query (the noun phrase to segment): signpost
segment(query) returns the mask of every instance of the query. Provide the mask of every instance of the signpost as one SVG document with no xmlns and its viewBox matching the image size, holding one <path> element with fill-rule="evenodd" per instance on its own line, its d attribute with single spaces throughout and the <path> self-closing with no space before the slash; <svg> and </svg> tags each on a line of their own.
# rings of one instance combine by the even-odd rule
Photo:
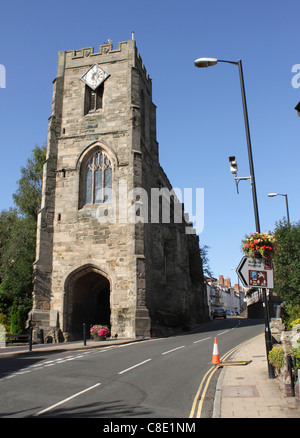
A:
<svg viewBox="0 0 300 438">
<path fill-rule="evenodd" d="M 260 259 L 247 257 L 243 257 L 236 271 L 244 287 L 252 287 L 267 288 L 269 289 L 274 287 L 273 274 L 273 267 L 271 259 Z"/>
<path fill-rule="evenodd" d="M 271 259 L 255 258 L 244 257 L 242 259 L 236 271 L 236 272 L 244 287 L 255 287 L 262 290 L 265 321 L 265 336 L 269 374 L 269 378 L 274 378 L 274 370 L 268 359 L 268 354 L 272 347 L 272 342 L 269 321 L 269 315 L 267 295 L 266 290 L 274 288 L 273 273 L 273 265 Z"/>
</svg>

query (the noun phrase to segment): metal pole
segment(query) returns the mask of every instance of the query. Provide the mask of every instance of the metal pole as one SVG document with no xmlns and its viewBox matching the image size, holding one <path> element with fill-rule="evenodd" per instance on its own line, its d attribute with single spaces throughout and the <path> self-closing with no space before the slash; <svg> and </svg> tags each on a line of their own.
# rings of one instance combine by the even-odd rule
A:
<svg viewBox="0 0 300 438">
<path fill-rule="evenodd" d="M 289 210 L 288 203 L 288 198 L 287 194 L 284 194 L 286 201 L 287 218 L 288 224 L 290 224 Z"/>
<path fill-rule="evenodd" d="M 32 349 L 32 344 L 33 328 L 31 324 L 30 323 L 29 336 L 29 350 L 31 353 Z"/>
<path fill-rule="evenodd" d="M 253 201 L 255 219 L 256 229 L 257 232 L 260 233 L 260 225 L 257 199 L 255 179 L 253 160 L 251 142 L 247 108 L 243 75 L 242 62 L 241 60 L 238 60 L 238 64 L 242 99 L 244 116 L 247 144 L 249 163 Z M 269 323 L 269 319 L 268 302 L 266 293 L 266 289 L 263 289 L 263 301 L 264 305 L 265 325 L 265 337 L 269 378 L 274 378 L 274 368 L 270 363 L 268 357 L 269 352 L 272 348 L 272 341 L 270 328 Z"/>
<path fill-rule="evenodd" d="M 269 378 L 275 378 L 274 368 L 270 362 L 269 361 L 268 357 L 270 352 L 272 348 L 272 340 L 270 328 L 269 323 L 269 314 L 268 301 L 267 297 L 266 288 L 262 288 L 263 296 L 264 313 L 265 321 L 265 340 L 266 346 L 267 362 L 268 366 Z"/>
<path fill-rule="evenodd" d="M 256 231 L 260 233 L 260 224 L 259 220 L 258 207 L 256 189 L 254 170 L 252 151 L 249 125 L 247 108 L 245 92 L 243 73 L 242 66 L 242 61 L 238 59 L 238 63 L 240 82 L 241 90 L 243 107 L 245 126 L 247 142 L 248 153 L 250 173 L 251 178 L 251 182 L 253 201 L 255 219 L 256 227 Z"/>
<path fill-rule="evenodd" d="M 86 345 L 86 326 L 84 322 L 83 324 L 83 341 L 85 347 Z"/>
<path fill-rule="evenodd" d="M 247 108 L 244 82 L 242 65 L 242 61 L 238 59 L 238 62 L 223 60 L 218 59 L 217 62 L 223 62 L 238 65 L 241 91 L 243 108 L 245 126 L 247 143 L 248 154 L 250 173 L 252 193 L 254 210 L 256 229 L 257 232 L 260 233 L 260 226 L 258 208 L 256 189 L 254 170 L 252 151 L 249 124 Z M 267 350 L 272 345 L 270 328 L 269 325 L 269 320 L 268 305 L 266 293 L 264 288 L 263 299 L 264 299 L 265 319 L 265 328 L 266 346 Z M 269 369 L 269 378 L 274 378 L 274 370 L 267 357 Z"/>
</svg>

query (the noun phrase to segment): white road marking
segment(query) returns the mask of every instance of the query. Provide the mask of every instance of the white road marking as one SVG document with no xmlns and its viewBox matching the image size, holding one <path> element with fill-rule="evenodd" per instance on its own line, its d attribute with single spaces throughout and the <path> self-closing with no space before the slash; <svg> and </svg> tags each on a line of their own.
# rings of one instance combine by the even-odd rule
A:
<svg viewBox="0 0 300 438">
<path fill-rule="evenodd" d="M 211 339 L 211 337 L 206 337 L 208 338 L 201 339 L 193 342 L 194 344 L 202 342 L 206 340 Z"/>
<path fill-rule="evenodd" d="M 128 371 L 129 371 L 139 366 L 152 360 L 153 359 L 148 359 L 135 365 L 120 372 L 117 374 L 122 374 L 127 372 Z"/>
<path fill-rule="evenodd" d="M 162 355 L 165 355 L 172 352 L 180 349 L 185 348 L 185 346 L 182 346 L 178 347 L 168 351 L 162 353 Z"/>
<path fill-rule="evenodd" d="M 51 406 L 33 415 L 34 416 L 39 416 L 69 401 L 99 386 L 102 383 L 98 383 L 94 385 L 73 395 Z"/>
</svg>

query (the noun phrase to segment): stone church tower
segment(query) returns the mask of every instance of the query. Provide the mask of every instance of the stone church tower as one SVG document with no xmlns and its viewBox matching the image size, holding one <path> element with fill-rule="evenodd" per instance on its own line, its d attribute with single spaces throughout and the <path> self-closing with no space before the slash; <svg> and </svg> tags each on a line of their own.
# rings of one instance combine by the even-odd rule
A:
<svg viewBox="0 0 300 438">
<path fill-rule="evenodd" d="M 32 318 L 35 327 L 43 330 L 45 339 L 55 341 L 76 339 L 82 337 L 82 324 L 106 324 L 110 326 L 112 336 L 131 337 L 161 335 L 188 328 L 207 319 L 208 314 L 198 237 L 194 234 L 187 234 L 182 204 L 178 213 L 178 202 L 169 196 L 170 220 L 164 221 L 160 210 L 155 209 L 150 190 L 166 188 L 165 194 L 171 193 L 172 188 L 159 163 L 156 135 L 156 108 L 152 101 L 152 84 L 139 55 L 134 40 L 119 43 L 116 50 L 109 44 L 101 45 L 97 53 L 91 48 L 59 52 L 57 76 L 54 81 L 52 109 L 48 130 L 47 155 L 44 167 L 42 203 L 38 218 L 37 242 Z M 181 221 L 173 219 L 175 209 Z M 157 200 L 161 208 L 163 195 Z"/>
</svg>

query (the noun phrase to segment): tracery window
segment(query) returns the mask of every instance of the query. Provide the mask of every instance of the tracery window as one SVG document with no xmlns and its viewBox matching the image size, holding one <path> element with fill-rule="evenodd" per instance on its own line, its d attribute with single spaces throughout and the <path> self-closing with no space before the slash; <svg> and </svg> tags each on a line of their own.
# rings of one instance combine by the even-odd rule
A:
<svg viewBox="0 0 300 438">
<path fill-rule="evenodd" d="M 85 166 L 84 171 L 84 205 L 107 203 L 105 202 L 111 202 L 112 176 L 112 164 L 110 160 L 106 154 L 101 150 L 97 150 L 88 160 Z"/>
</svg>

